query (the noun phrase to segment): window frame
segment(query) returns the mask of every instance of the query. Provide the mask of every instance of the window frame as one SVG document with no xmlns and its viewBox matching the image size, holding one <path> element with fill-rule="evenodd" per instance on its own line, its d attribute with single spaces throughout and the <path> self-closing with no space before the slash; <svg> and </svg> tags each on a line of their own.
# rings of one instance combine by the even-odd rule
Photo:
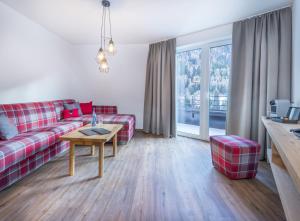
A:
<svg viewBox="0 0 300 221">
<path fill-rule="evenodd" d="M 200 129 L 199 134 L 192 134 L 180 131 L 178 131 L 176 127 L 177 135 L 198 139 L 206 141 L 209 141 L 209 93 L 210 71 L 210 49 L 216 47 L 228 45 L 232 45 L 232 37 L 227 37 L 222 39 L 188 45 L 177 47 L 176 54 L 179 53 L 192 50 L 201 49 L 201 65 L 203 69 L 200 84 L 201 89 L 200 92 Z M 176 109 L 176 122 L 177 120 L 177 107 Z M 177 73 L 175 78 L 177 82 Z M 176 89 L 176 97 L 177 95 L 177 87 Z M 176 99 L 177 102 L 177 96 Z"/>
</svg>

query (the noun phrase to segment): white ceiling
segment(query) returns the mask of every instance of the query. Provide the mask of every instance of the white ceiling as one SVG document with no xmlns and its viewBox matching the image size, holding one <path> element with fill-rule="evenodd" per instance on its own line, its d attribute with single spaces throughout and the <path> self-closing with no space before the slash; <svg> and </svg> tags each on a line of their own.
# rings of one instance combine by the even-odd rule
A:
<svg viewBox="0 0 300 221">
<path fill-rule="evenodd" d="M 117 43 L 148 43 L 193 32 L 223 24 L 239 20 L 243 18 L 275 9 L 291 4 L 293 0 L 111 0 L 112 29 L 114 38 Z M 100 24 L 101 12 L 101 0 L 0 0 L 24 15 L 72 43 L 77 44 L 92 44 L 99 43 Z"/>
</svg>

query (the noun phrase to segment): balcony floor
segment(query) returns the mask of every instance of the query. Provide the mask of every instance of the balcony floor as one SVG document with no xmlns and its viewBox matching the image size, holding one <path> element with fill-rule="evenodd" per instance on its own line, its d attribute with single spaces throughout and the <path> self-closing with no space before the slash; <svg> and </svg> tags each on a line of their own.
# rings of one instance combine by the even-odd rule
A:
<svg viewBox="0 0 300 221">
<path fill-rule="evenodd" d="M 192 125 L 187 124 L 177 123 L 177 131 L 189 134 L 195 135 L 199 135 L 200 131 L 200 126 Z M 221 129 L 213 128 L 209 128 L 209 136 L 221 135 L 225 135 L 225 130 Z"/>
</svg>

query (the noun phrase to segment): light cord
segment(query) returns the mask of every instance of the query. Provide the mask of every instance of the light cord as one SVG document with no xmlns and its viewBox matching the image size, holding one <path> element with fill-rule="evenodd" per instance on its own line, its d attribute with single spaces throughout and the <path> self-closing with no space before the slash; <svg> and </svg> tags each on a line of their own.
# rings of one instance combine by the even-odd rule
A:
<svg viewBox="0 0 300 221">
<path fill-rule="evenodd" d="M 110 35 L 111 40 L 112 38 L 112 33 L 111 22 L 111 18 L 110 7 L 108 8 L 109 16 L 109 21 Z"/>
<path fill-rule="evenodd" d="M 101 29 L 101 48 L 103 48 L 103 32 L 104 18 L 104 6 L 102 10 L 102 14 Z"/>
</svg>

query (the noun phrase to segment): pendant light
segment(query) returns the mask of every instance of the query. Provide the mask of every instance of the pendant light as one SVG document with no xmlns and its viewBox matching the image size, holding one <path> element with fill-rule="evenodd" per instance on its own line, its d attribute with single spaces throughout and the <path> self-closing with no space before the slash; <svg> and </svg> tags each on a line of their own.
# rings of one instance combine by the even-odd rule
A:
<svg viewBox="0 0 300 221">
<path fill-rule="evenodd" d="M 98 62 L 100 72 L 104 72 L 105 73 L 109 72 L 109 66 L 107 60 L 107 55 L 114 55 L 116 52 L 116 47 L 112 38 L 111 24 L 110 11 L 110 2 L 107 0 L 102 0 L 102 7 L 103 5 L 102 14 L 101 33 L 101 45 L 97 55 L 97 64 Z M 109 29 L 109 36 L 107 36 L 106 32 L 107 28 L 106 30 L 107 17 L 108 17 Z M 106 44 L 107 40 L 109 40 L 107 46 Z"/>
</svg>

